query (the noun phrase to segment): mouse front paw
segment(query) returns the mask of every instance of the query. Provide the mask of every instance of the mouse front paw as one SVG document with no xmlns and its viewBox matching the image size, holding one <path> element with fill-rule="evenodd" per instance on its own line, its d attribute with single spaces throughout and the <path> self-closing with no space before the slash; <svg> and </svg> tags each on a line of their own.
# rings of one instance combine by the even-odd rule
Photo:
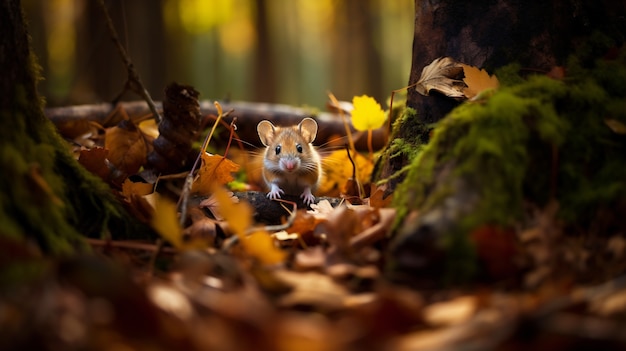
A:
<svg viewBox="0 0 626 351">
<path fill-rule="evenodd" d="M 315 199 L 315 197 L 316 196 L 312 195 L 311 190 L 308 186 L 300 196 L 300 198 L 302 198 L 305 205 L 309 205 L 313 203 L 314 203 Z"/>
<path fill-rule="evenodd" d="M 268 199 L 275 200 L 281 198 L 281 195 L 284 194 L 284 191 L 277 186 L 276 184 L 272 184 L 271 187 L 270 192 L 266 195 Z"/>
</svg>

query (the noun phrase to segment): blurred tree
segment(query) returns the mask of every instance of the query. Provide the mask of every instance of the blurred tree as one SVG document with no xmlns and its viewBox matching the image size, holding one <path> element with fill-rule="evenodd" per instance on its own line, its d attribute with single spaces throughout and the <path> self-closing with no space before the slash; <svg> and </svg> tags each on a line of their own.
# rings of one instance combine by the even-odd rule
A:
<svg viewBox="0 0 626 351">
<path fill-rule="evenodd" d="M 137 227 L 131 228 L 136 222 L 124 210 L 106 184 L 82 168 L 74 159 L 52 124 L 44 115 L 42 109 L 43 102 L 37 91 L 36 83 L 40 78 L 36 60 L 31 51 L 29 38 L 23 17 L 20 0 L 1 0 L 0 8 L 0 65 L 0 115 L 4 128 L 0 129 L 0 168 L 4 171 L 0 175 L 0 237 L 4 243 L 10 242 L 25 247 L 33 242 L 42 252 L 59 255 L 69 254 L 86 247 L 80 239 L 81 235 L 102 236 L 110 227 L 123 232 L 136 231 Z M 3 252 L 1 256 L 5 256 L 10 252 Z"/>
<path fill-rule="evenodd" d="M 382 85 L 382 71 L 381 58 L 377 50 L 376 39 L 374 35 L 375 22 L 379 21 L 377 14 L 372 12 L 373 0 L 347 0 L 337 2 L 337 18 L 335 22 L 334 51 L 333 49 L 335 63 L 334 68 L 335 76 L 340 78 L 335 83 L 332 91 L 351 91 L 367 93 L 380 99 L 390 93 Z"/>
<path fill-rule="evenodd" d="M 254 100 L 258 101 L 273 102 L 277 101 L 276 92 L 276 76 L 272 43 L 270 36 L 270 30 L 268 22 L 268 4 L 266 0 L 255 0 L 256 8 L 256 18 L 257 46 L 254 73 Z"/>
</svg>

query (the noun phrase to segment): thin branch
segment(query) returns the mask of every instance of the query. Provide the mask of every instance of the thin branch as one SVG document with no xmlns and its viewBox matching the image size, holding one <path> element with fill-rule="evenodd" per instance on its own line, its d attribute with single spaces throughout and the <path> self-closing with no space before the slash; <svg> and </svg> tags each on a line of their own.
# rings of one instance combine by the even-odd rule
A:
<svg viewBox="0 0 626 351">
<path fill-rule="evenodd" d="M 158 111 L 154 102 L 149 93 L 144 86 L 129 56 L 120 41 L 107 8 L 103 0 L 97 1 L 100 5 L 106 21 L 109 32 L 123 62 L 127 69 L 128 77 L 125 85 L 125 89 L 128 89 L 136 93 L 145 100 L 154 116 L 157 123 L 161 122 L 161 116 Z M 118 98 L 122 95 L 120 94 Z"/>
</svg>

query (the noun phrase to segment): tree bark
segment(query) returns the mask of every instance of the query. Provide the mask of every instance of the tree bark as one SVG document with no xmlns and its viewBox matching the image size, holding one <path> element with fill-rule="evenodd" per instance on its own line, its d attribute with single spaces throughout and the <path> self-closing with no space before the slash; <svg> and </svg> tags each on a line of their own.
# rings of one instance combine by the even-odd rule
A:
<svg viewBox="0 0 626 351">
<path fill-rule="evenodd" d="M 451 0 L 431 1 L 415 0 L 415 24 L 412 65 L 410 74 L 409 85 L 416 83 L 419 79 L 423 68 L 439 57 L 448 56 L 460 62 L 493 71 L 510 63 L 519 63 L 526 72 L 546 72 L 555 66 L 562 66 L 584 36 L 588 36 L 595 32 L 603 32 L 623 42 L 626 33 L 625 2 L 608 0 L 592 1 L 557 0 L 530 3 L 522 0 L 482 0 L 462 3 Z M 404 120 L 396 126 L 394 137 L 408 138 L 417 142 L 428 142 L 430 128 L 424 127 L 437 122 L 459 104 L 455 101 L 436 94 L 428 97 L 421 96 L 414 88 L 409 88 L 407 96 L 407 107 L 415 109 L 417 118 Z M 402 169 L 410 160 L 404 155 L 388 155 L 379 166 L 378 179 L 385 179 Z M 399 177 L 390 182 L 391 192 L 403 178 Z M 420 136 L 406 135 L 416 130 L 422 131 Z"/>
<path fill-rule="evenodd" d="M 141 228 L 126 213 L 105 184 L 87 172 L 73 159 L 62 140 L 56 133 L 53 125 L 43 114 L 43 101 L 37 92 L 36 83 L 39 78 L 38 66 L 30 48 L 30 43 L 19 0 L 2 0 L 0 4 L 0 78 L 0 117 L 4 126 L 0 130 L 0 167 L 3 171 L 0 180 L 0 235 L 2 239 L 24 244 L 34 242 L 42 252 L 57 255 L 70 254 L 86 248 L 81 235 L 101 236 L 114 226 L 118 234 Z"/>
</svg>

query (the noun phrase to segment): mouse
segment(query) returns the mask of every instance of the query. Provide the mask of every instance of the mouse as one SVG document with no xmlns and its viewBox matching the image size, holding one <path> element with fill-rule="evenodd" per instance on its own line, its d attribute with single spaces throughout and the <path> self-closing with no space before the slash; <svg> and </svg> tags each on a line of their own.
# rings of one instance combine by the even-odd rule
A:
<svg viewBox="0 0 626 351">
<path fill-rule="evenodd" d="M 269 191 L 266 196 L 272 200 L 280 199 L 283 194 L 294 195 L 300 195 L 305 205 L 311 205 L 315 200 L 313 193 L 320 183 L 322 170 L 321 163 L 321 157 L 312 144 L 317 135 L 318 125 L 314 119 L 306 117 L 298 125 L 286 127 L 277 127 L 267 120 L 260 121 L 256 128 L 262 144 L 266 147 L 263 159 L 262 176 Z"/>
</svg>

